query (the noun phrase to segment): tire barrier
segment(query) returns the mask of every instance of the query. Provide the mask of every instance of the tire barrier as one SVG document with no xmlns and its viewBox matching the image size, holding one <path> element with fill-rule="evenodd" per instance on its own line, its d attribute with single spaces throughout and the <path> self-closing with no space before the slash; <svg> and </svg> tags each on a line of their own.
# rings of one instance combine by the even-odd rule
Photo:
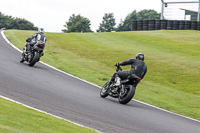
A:
<svg viewBox="0 0 200 133">
<path fill-rule="evenodd" d="M 200 30 L 200 21 L 198 21 L 197 24 L 197 30 Z"/>
<path fill-rule="evenodd" d="M 150 30 L 200 30 L 200 21 L 196 21 L 180 20 L 133 20 L 132 23 L 132 31 Z"/>
<path fill-rule="evenodd" d="M 139 31 L 143 30 L 143 20 L 138 20 L 137 23 L 137 30 Z"/>
<path fill-rule="evenodd" d="M 161 29 L 167 29 L 167 20 L 161 20 Z"/>
<path fill-rule="evenodd" d="M 191 28 L 191 21 L 185 21 L 184 31 L 185 30 L 190 30 Z"/>
<path fill-rule="evenodd" d="M 197 21 L 191 21 L 191 30 L 197 30 Z"/>
<path fill-rule="evenodd" d="M 173 20 L 168 20 L 167 23 L 167 30 L 172 30 L 173 28 Z"/>
<path fill-rule="evenodd" d="M 137 31 L 137 20 L 133 20 L 135 21 L 132 21 L 132 31 Z"/>
<path fill-rule="evenodd" d="M 155 20 L 155 30 L 160 30 L 161 28 L 161 20 Z"/>
<path fill-rule="evenodd" d="M 173 20 L 173 24 L 172 29 L 175 30 L 179 30 L 179 21 L 177 20 Z"/>
<path fill-rule="evenodd" d="M 180 21 L 179 26 L 179 30 L 184 30 L 185 25 L 185 21 L 181 20 L 183 21 Z"/>
<path fill-rule="evenodd" d="M 155 20 L 149 20 L 148 30 L 155 30 Z"/>
<path fill-rule="evenodd" d="M 143 30 L 148 30 L 149 20 L 143 20 Z"/>
</svg>

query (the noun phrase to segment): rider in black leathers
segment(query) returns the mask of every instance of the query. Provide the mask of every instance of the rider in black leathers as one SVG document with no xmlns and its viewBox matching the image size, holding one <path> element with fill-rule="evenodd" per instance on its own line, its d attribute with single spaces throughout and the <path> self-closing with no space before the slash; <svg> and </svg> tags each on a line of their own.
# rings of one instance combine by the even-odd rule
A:
<svg viewBox="0 0 200 133">
<path fill-rule="evenodd" d="M 121 83 L 120 84 L 121 80 L 121 79 L 125 79 L 132 74 L 134 74 L 141 78 L 142 79 L 145 75 L 147 71 L 147 67 L 144 61 L 144 54 L 140 53 L 139 52 L 136 56 L 136 59 L 132 58 L 126 61 L 114 64 L 116 65 L 114 66 L 120 66 L 131 65 L 131 70 L 129 71 L 121 71 L 117 72 L 112 76 L 111 81 L 114 81 L 114 86 L 119 86 Z"/>
<path fill-rule="evenodd" d="M 37 43 L 38 40 L 39 42 L 39 40 L 45 43 L 46 43 L 46 36 L 44 34 L 44 29 L 43 28 L 39 28 L 38 31 L 38 33 L 36 33 L 29 37 L 26 41 L 25 48 L 25 52 L 30 51 L 30 49 L 33 45 Z M 43 51 L 40 52 L 40 57 L 44 55 Z M 43 49 L 44 51 L 44 48 Z"/>
</svg>

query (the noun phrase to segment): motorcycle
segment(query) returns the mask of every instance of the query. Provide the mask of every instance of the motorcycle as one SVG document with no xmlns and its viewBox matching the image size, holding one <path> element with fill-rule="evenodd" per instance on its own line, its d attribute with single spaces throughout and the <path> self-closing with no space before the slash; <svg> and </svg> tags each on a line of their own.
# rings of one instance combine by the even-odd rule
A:
<svg viewBox="0 0 200 133">
<path fill-rule="evenodd" d="M 45 44 L 45 43 L 41 41 L 37 41 L 37 43 L 36 43 L 32 46 L 29 48 L 31 49 L 26 52 L 25 53 L 25 48 L 20 59 L 20 62 L 23 63 L 25 61 L 27 61 L 29 66 L 34 66 L 36 62 L 37 62 L 39 61 L 41 56 L 42 56 L 43 52 L 42 52 L 44 48 Z"/>
<path fill-rule="evenodd" d="M 141 79 L 141 78 L 134 74 L 133 74 L 129 76 L 125 79 L 121 80 L 121 84 L 118 86 L 114 86 L 114 81 L 109 80 L 102 88 L 100 92 L 100 96 L 103 98 L 108 97 L 106 96 L 110 96 L 114 98 L 118 98 L 119 103 L 124 104 L 126 104 L 131 101 L 135 94 L 135 91 L 136 87 L 140 81 Z M 121 67 L 119 66 L 117 66 L 116 72 L 121 71 L 123 71 Z"/>
</svg>

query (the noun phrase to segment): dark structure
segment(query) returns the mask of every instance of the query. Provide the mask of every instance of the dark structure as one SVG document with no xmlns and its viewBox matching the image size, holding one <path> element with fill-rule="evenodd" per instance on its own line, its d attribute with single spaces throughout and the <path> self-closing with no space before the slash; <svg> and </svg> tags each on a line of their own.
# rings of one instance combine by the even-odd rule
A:
<svg viewBox="0 0 200 133">
<path fill-rule="evenodd" d="M 196 21 L 182 20 L 135 20 L 133 21 L 132 22 L 132 29 L 133 31 L 150 30 L 200 30 L 200 21 Z"/>
</svg>

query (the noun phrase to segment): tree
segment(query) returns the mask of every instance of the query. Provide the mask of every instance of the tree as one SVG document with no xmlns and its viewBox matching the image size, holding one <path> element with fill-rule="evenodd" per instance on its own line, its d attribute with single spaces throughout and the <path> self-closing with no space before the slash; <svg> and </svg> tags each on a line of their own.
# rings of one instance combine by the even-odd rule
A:
<svg viewBox="0 0 200 133">
<path fill-rule="evenodd" d="M 131 14 L 128 14 L 124 21 L 122 19 L 121 21 L 117 28 L 117 31 L 131 31 L 132 21 L 132 20 L 136 20 L 137 18 L 137 13 L 135 9 Z"/>
<path fill-rule="evenodd" d="M 100 25 L 98 30 L 96 31 L 99 32 L 108 32 L 115 31 L 115 27 L 114 26 L 116 25 L 115 20 L 113 13 L 105 13 L 105 15 L 104 15 L 102 23 Z"/>
<path fill-rule="evenodd" d="M 0 12 L 0 28 L 12 29 L 27 30 L 37 30 L 37 27 L 34 27 L 34 24 L 24 19 L 18 18 L 13 18 L 12 16 L 8 16 L 3 14 Z"/>
<path fill-rule="evenodd" d="M 66 22 L 66 25 L 63 26 L 67 28 L 61 31 L 65 32 L 92 32 L 92 30 L 90 28 L 90 20 L 84 17 L 80 16 L 80 14 L 76 16 L 77 15 L 72 14 L 72 16 L 70 16 L 69 21 Z"/>
<path fill-rule="evenodd" d="M 141 10 L 141 11 L 137 13 L 137 11 L 135 10 L 130 14 L 126 17 L 124 21 L 121 20 L 121 21 L 117 28 L 117 31 L 131 31 L 132 22 L 133 20 L 137 20 L 152 19 L 160 19 L 160 13 L 158 13 L 154 10 L 148 10 L 144 9 L 146 10 Z"/>
<path fill-rule="evenodd" d="M 137 13 L 137 19 L 139 20 L 150 19 L 148 20 L 153 19 L 160 19 L 160 13 L 158 13 L 154 10 L 143 10 Z"/>
</svg>

